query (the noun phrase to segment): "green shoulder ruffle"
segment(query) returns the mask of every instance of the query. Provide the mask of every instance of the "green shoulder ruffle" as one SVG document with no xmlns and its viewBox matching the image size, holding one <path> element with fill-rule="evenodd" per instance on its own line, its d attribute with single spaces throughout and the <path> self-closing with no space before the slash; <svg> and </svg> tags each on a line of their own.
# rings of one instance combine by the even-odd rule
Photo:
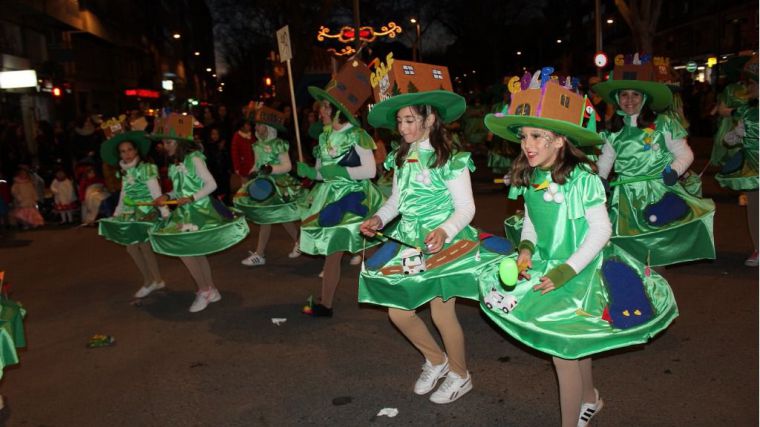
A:
<svg viewBox="0 0 760 427">
<path fill-rule="evenodd" d="M 462 151 L 462 152 L 453 153 L 449 160 L 442 168 L 442 177 L 447 181 L 453 180 L 461 174 L 465 169 L 469 169 L 470 172 L 475 172 L 475 166 L 471 157 L 471 153 Z"/>
</svg>

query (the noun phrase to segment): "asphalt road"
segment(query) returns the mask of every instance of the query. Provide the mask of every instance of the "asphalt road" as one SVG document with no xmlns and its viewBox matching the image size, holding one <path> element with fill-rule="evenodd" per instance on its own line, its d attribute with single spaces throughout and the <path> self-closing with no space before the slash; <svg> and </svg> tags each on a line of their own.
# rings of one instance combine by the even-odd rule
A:
<svg viewBox="0 0 760 427">
<path fill-rule="evenodd" d="M 178 260 L 160 256 L 159 263 L 169 287 L 134 306 L 131 296 L 140 285 L 139 275 L 123 248 L 99 238 L 95 229 L 49 226 L 41 230 L 7 234 L 0 242 L 0 265 L 12 287 L 12 295 L 29 309 L 26 324 L 28 347 L 20 352 L 21 365 L 6 368 L 0 390 L 8 404 L 1 418 L 10 426 L 358 426 L 363 425 L 552 426 L 560 423 L 556 380 L 549 357 L 523 346 L 493 326 L 472 302 L 458 304 L 458 313 L 467 337 L 468 363 L 475 384 L 472 392 L 451 405 L 439 406 L 411 392 L 423 359 L 391 324 L 384 310 L 356 304 L 358 267 L 349 267 L 346 259 L 332 319 L 313 319 L 298 312 L 309 294 L 318 294 L 321 259 L 304 256 L 291 261 L 286 255 L 291 245 L 284 230 L 275 226 L 265 267 L 247 269 L 238 263 L 255 243 L 256 227 L 245 242 L 210 258 L 215 281 L 224 298 L 199 314 L 187 313 L 195 289 L 187 272 Z M 758 422 L 758 271 L 741 264 L 752 248 L 745 229 L 744 210 L 737 205 L 735 194 L 720 191 L 707 175 L 704 190 L 719 204 L 714 226 L 718 260 L 671 267 L 663 271 L 675 292 L 681 314 L 672 326 L 649 344 L 604 354 L 594 359 L 595 383 L 606 403 L 593 426 L 755 426 Z M 518 206 L 505 200 L 505 191 L 489 183 L 482 167 L 475 181 L 477 213 L 474 223 L 488 231 L 501 232 L 503 219 Z M 98 332 L 116 337 L 113 348 L 85 349 L 88 338 Z M 400 411 L 394 419 L 375 415 L 386 406 Z M 288 318 L 280 327 L 273 324 L 271 318 Z"/>
</svg>

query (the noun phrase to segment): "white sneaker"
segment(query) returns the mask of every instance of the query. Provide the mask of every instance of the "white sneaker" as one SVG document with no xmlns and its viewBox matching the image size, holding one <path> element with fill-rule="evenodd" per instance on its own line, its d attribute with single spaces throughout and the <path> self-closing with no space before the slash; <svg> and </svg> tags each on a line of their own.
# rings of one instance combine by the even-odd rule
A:
<svg viewBox="0 0 760 427">
<path fill-rule="evenodd" d="M 758 259 L 758 251 L 754 251 L 744 262 L 744 265 L 748 267 L 758 267 L 759 264 Z"/>
<path fill-rule="evenodd" d="M 439 404 L 445 404 L 453 402 L 464 395 L 472 389 L 472 385 L 471 376 L 468 371 L 466 378 L 463 378 L 452 371 L 450 371 L 441 385 L 430 397 L 430 401 Z"/>
<path fill-rule="evenodd" d="M 594 389 L 596 399 L 596 403 L 583 403 L 581 409 L 577 426 L 580 427 L 586 427 L 589 423 L 592 418 L 603 408 L 603 401 L 599 397 L 598 389 Z"/>
<path fill-rule="evenodd" d="M 146 286 L 142 286 L 134 295 L 135 298 L 143 298 L 147 296 L 154 291 L 165 287 L 165 282 L 161 281 L 162 282 L 153 282 Z"/>
<path fill-rule="evenodd" d="M 296 258 L 300 256 L 301 254 L 301 252 L 299 248 L 299 242 L 296 242 L 292 250 L 288 255 L 289 258 Z"/>
<path fill-rule="evenodd" d="M 449 371 L 449 366 L 447 357 L 444 355 L 446 357 L 443 363 L 439 365 L 432 365 L 427 359 L 422 366 L 422 372 L 415 384 L 414 388 L 414 392 L 419 395 L 423 395 L 433 390 L 433 389 L 437 384 L 438 380 L 444 377 Z"/>
<path fill-rule="evenodd" d="M 354 255 L 350 260 L 350 265 L 354 265 L 353 266 L 361 264 L 362 260 L 362 255 Z"/>
<path fill-rule="evenodd" d="M 249 252 L 249 256 L 241 261 L 241 264 L 248 266 L 258 266 L 265 265 L 266 261 L 264 257 L 260 255 L 255 252 Z"/>
<path fill-rule="evenodd" d="M 189 309 L 189 311 L 193 313 L 202 311 L 211 303 L 221 300 L 221 296 L 219 292 L 215 287 L 206 291 L 200 291 L 196 292 L 196 297 L 193 303 Z"/>
<path fill-rule="evenodd" d="M 324 270 L 322 270 L 319 274 L 318 276 L 319 278 L 323 278 L 324 276 Z"/>
</svg>

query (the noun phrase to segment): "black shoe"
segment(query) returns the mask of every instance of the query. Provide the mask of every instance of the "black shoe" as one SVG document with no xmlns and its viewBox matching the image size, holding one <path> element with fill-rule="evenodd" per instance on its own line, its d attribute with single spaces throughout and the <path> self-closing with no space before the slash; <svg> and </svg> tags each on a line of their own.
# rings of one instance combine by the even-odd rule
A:
<svg viewBox="0 0 760 427">
<path fill-rule="evenodd" d="M 333 309 L 332 308 L 328 308 L 321 304 L 316 304 L 312 306 L 312 311 L 311 316 L 314 317 L 328 317 L 328 318 L 332 317 L 333 313 Z"/>
</svg>

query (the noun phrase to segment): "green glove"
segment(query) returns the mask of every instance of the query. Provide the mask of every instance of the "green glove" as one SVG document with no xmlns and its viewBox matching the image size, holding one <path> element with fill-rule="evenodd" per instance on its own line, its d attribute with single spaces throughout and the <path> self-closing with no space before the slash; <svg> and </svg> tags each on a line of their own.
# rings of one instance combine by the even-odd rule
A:
<svg viewBox="0 0 760 427">
<path fill-rule="evenodd" d="M 558 289 L 568 281 L 578 274 L 567 264 L 564 263 L 557 266 L 545 274 L 545 277 L 549 278 L 553 282 L 555 289 Z"/>
<path fill-rule="evenodd" d="M 321 167 L 319 171 L 323 179 L 327 179 L 336 178 L 340 177 L 350 179 L 350 176 L 348 172 L 347 168 L 337 165 L 328 165 L 328 166 Z"/>
<path fill-rule="evenodd" d="M 317 173 L 316 169 L 306 164 L 301 162 L 297 162 L 297 175 L 301 177 L 307 178 L 313 181 L 316 179 Z"/>
</svg>

